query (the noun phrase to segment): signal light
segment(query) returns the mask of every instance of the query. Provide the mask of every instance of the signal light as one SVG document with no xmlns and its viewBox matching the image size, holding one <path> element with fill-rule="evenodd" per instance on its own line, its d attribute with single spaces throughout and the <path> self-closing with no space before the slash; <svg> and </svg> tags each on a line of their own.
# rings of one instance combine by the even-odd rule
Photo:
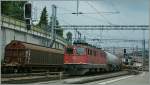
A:
<svg viewBox="0 0 150 85">
<path fill-rule="evenodd" d="M 26 19 L 30 19 L 32 15 L 32 7 L 31 3 L 26 3 L 24 6 L 24 18 Z"/>
<path fill-rule="evenodd" d="M 126 53 L 126 49 L 124 49 L 124 55 Z"/>
<path fill-rule="evenodd" d="M 30 19 L 26 19 L 26 24 L 29 25 L 31 24 Z"/>
<path fill-rule="evenodd" d="M 26 19 L 26 24 L 27 30 L 31 30 L 31 20 L 30 19 Z"/>
<path fill-rule="evenodd" d="M 31 25 L 26 25 L 27 29 L 27 30 L 31 30 Z"/>
</svg>

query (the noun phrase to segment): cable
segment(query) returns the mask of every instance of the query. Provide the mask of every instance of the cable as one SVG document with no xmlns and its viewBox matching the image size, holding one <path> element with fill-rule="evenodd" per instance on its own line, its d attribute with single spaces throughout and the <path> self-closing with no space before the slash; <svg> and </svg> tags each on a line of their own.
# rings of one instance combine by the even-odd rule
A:
<svg viewBox="0 0 150 85">
<path fill-rule="evenodd" d="M 68 22 L 64 20 L 66 19 L 63 18 L 63 15 L 62 17 L 63 19 L 62 20 L 60 16 L 59 18 L 60 20 L 69 25 L 72 25 Z M 68 20 L 68 19 L 67 18 L 67 20 Z"/>
<path fill-rule="evenodd" d="M 102 19 L 96 18 L 91 16 L 85 15 L 80 15 L 82 16 L 90 18 L 97 21 L 102 21 L 100 20 L 104 21 Z"/>
<path fill-rule="evenodd" d="M 112 25 L 112 23 L 103 15 L 91 4 L 87 1 L 87 4 L 92 8 L 101 16 L 105 19 L 108 24 Z"/>
<path fill-rule="evenodd" d="M 101 19 L 100 19 L 90 16 L 84 14 L 97 14 L 99 13 L 94 13 L 90 12 L 92 13 L 88 12 L 90 13 L 85 13 L 81 14 L 82 16 L 87 17 L 88 17 L 97 21 L 103 20 Z M 73 12 L 73 11 L 63 7 L 56 7 L 62 9 L 66 11 Z M 61 14 L 73 14 L 71 13 L 58 13 Z M 111 12 L 103 12 L 106 13 L 113 13 Z"/>
<path fill-rule="evenodd" d="M 120 13 L 120 12 L 112 1 L 113 0 L 109 0 L 112 5 L 112 7 L 113 7 L 115 11 Z"/>
<path fill-rule="evenodd" d="M 63 9 L 65 11 L 70 11 L 71 13 L 74 12 L 74 11 L 66 8 L 57 6 L 57 8 Z"/>
<path fill-rule="evenodd" d="M 68 8 L 60 7 L 56 7 L 62 9 L 65 11 L 69 11 L 69 13 L 57 13 L 60 14 L 74 14 L 72 13 L 77 14 L 77 13 L 72 10 L 66 9 Z M 84 12 L 86 13 L 82 12 L 78 12 L 78 14 L 99 14 L 96 12 Z M 101 12 L 99 13 L 108 14 L 118 14 L 120 12 L 115 11 L 117 12 Z"/>
</svg>

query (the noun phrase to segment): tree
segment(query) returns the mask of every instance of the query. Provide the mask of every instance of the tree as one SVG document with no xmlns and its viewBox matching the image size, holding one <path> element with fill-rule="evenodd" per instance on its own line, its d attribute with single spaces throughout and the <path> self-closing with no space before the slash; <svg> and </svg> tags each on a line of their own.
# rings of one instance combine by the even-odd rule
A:
<svg viewBox="0 0 150 85">
<path fill-rule="evenodd" d="M 50 32 L 51 30 L 52 29 L 48 29 L 47 25 L 48 27 L 48 20 L 47 16 L 48 18 L 46 7 L 45 7 L 42 12 L 38 26 L 39 26 L 46 31 Z M 53 31 L 56 31 L 56 34 L 60 36 L 63 36 L 63 30 L 61 29 L 58 29 Z M 57 19 L 56 21 L 56 28 L 61 28 L 59 25 L 59 21 Z M 50 20 L 49 26 L 50 28 L 52 24 L 52 20 Z"/>
<path fill-rule="evenodd" d="M 28 1 L 1 1 L 1 13 L 5 15 L 13 17 L 20 20 L 24 20 L 24 8 L 23 8 L 25 3 Z"/>
<path fill-rule="evenodd" d="M 56 32 L 56 34 L 63 37 L 63 29 L 57 29 Z M 56 21 L 56 28 L 61 28 L 59 25 L 59 21 L 57 19 Z"/>
<path fill-rule="evenodd" d="M 38 26 L 39 26 L 46 31 L 47 31 L 48 21 L 48 16 L 47 12 L 46 7 L 44 7 L 42 12 L 41 15 L 40 20 Z"/>
</svg>

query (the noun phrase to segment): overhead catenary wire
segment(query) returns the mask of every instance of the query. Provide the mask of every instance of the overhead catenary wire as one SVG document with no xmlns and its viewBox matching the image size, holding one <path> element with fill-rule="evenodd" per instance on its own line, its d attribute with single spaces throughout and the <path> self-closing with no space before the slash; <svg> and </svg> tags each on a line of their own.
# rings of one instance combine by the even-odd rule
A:
<svg viewBox="0 0 150 85">
<path fill-rule="evenodd" d="M 87 15 L 90 14 L 98 14 L 95 12 L 96 13 L 89 12 L 85 12 L 87 13 L 79 14 L 82 16 L 87 18 L 87 17 L 92 19 L 96 21 L 104 21 L 104 20 L 90 16 Z M 57 13 L 61 15 L 62 14 L 73 14 L 74 13 L 73 10 L 72 10 L 62 7 L 59 6 L 57 7 L 65 11 L 68 11 L 68 13 Z M 106 13 L 111 13 L 109 12 L 103 12 Z M 62 21 L 63 21 L 63 20 L 62 19 Z"/>
<path fill-rule="evenodd" d="M 78 14 L 82 15 L 85 14 L 97 14 L 101 13 L 109 15 L 110 14 L 118 14 L 120 12 L 116 11 L 103 11 L 98 13 L 96 12 L 82 12 L 78 11 Z M 68 12 L 60 13 L 57 14 L 77 14 L 75 11 L 64 7 L 58 6 L 56 7 L 59 9 L 61 9 L 65 11 L 69 11 Z"/>
<path fill-rule="evenodd" d="M 103 17 L 108 24 L 112 25 L 112 23 L 102 14 L 91 4 L 87 1 L 87 4 L 96 11 L 99 15 Z"/>
<path fill-rule="evenodd" d="M 108 0 L 115 11 L 120 13 L 120 9 L 119 11 L 116 6 L 112 1 L 113 0 Z M 121 30 L 117 30 L 120 31 L 118 33 L 124 37 L 126 36 L 123 36 Z M 120 21 L 124 23 L 124 19 L 123 21 L 120 17 L 119 20 Z"/>
<path fill-rule="evenodd" d="M 74 12 L 74 10 L 71 10 L 64 7 L 57 6 L 58 9 L 61 9 L 65 11 Z"/>
<path fill-rule="evenodd" d="M 111 1 L 113 0 L 109 0 L 109 1 L 116 12 L 120 13 L 121 12 L 117 9 L 116 5 Z"/>
<path fill-rule="evenodd" d="M 108 14 L 116 14 L 116 12 L 98 12 L 100 13 L 96 12 L 90 12 L 82 13 L 84 12 L 79 12 L 79 14 L 85 17 L 87 17 L 97 21 L 106 21 L 98 18 L 95 18 L 91 16 L 88 16 L 88 14 L 97 14 L 101 13 Z M 57 13 L 61 15 L 62 14 L 76 14 L 74 11 L 67 8 L 58 6 L 58 8 L 59 8 L 65 11 L 68 11 L 68 13 Z M 110 21 L 109 23 L 111 24 Z"/>
<path fill-rule="evenodd" d="M 103 20 L 102 19 L 91 16 L 85 15 L 80 15 L 82 16 L 87 18 L 87 17 L 94 20 L 99 22 L 100 21 L 105 21 Z"/>
</svg>

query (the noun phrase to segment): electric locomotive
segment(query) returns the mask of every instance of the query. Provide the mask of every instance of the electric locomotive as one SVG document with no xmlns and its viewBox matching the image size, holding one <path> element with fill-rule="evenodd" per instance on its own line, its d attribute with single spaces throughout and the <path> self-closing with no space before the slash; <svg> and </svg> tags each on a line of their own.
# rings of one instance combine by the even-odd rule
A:
<svg viewBox="0 0 150 85">
<path fill-rule="evenodd" d="M 65 47 L 64 56 L 64 65 L 65 71 L 71 75 L 83 75 L 89 72 L 94 72 L 111 71 L 115 71 L 120 70 L 121 62 L 118 57 L 115 56 L 107 52 L 106 52 L 100 48 L 98 48 L 89 44 L 85 42 L 79 41 L 75 41 L 73 45 L 69 45 Z"/>
</svg>

